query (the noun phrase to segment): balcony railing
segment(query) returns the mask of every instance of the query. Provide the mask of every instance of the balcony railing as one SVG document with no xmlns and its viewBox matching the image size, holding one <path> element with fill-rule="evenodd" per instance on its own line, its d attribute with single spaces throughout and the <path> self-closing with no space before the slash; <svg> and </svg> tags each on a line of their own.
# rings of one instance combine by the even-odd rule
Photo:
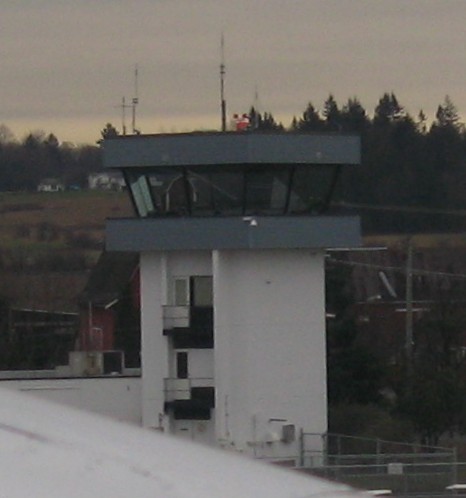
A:
<svg viewBox="0 0 466 498">
<path fill-rule="evenodd" d="M 169 306 L 163 306 L 163 318 L 164 330 L 167 331 L 175 329 L 188 329 L 195 333 L 208 333 L 213 331 L 213 307 L 209 306 Z"/>
<path fill-rule="evenodd" d="M 181 400 L 192 400 L 192 389 L 201 388 L 213 388 L 214 384 L 214 378 L 188 378 L 184 379 L 176 378 L 165 378 L 164 381 L 165 401 L 169 402 Z"/>
<path fill-rule="evenodd" d="M 190 306 L 163 306 L 163 322 L 164 330 L 170 330 L 178 328 L 185 328 L 185 329 L 190 327 Z"/>
</svg>

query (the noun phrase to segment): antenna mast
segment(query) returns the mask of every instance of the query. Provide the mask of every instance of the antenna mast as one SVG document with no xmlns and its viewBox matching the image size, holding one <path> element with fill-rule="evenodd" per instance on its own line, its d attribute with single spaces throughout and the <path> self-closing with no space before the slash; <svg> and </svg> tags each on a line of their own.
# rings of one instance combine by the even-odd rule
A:
<svg viewBox="0 0 466 498">
<path fill-rule="evenodd" d="M 254 116 L 254 120 L 251 124 L 252 129 L 257 129 L 259 126 L 259 121 L 260 109 L 261 105 L 260 104 L 258 87 L 256 84 L 255 88 L 253 105 L 255 113 Z"/>
<path fill-rule="evenodd" d="M 121 104 L 117 107 L 121 109 L 122 129 L 122 135 L 125 136 L 127 131 L 126 126 L 126 109 L 131 107 L 131 106 L 126 104 L 125 98 L 123 95 L 122 99 Z"/>
<path fill-rule="evenodd" d="M 138 66 L 136 63 L 135 67 L 134 76 L 134 96 L 132 99 L 132 130 L 133 134 L 139 134 L 140 132 L 136 127 L 136 108 L 139 102 L 138 93 Z"/>
<path fill-rule="evenodd" d="M 226 132 L 226 103 L 224 93 L 225 70 L 224 51 L 224 36 L 222 32 L 221 39 L 221 52 L 220 75 L 220 86 L 221 108 L 221 128 L 222 132 Z"/>
</svg>

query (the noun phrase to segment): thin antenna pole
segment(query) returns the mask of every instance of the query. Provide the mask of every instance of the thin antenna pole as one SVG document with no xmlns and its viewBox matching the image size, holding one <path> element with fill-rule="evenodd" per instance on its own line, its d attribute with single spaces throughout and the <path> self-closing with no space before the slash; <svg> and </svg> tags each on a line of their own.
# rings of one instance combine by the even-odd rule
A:
<svg viewBox="0 0 466 498">
<path fill-rule="evenodd" d="M 259 94 L 258 88 L 257 84 L 255 85 L 254 98 L 253 105 L 255 113 L 254 118 L 254 122 L 250 123 L 253 129 L 257 129 L 259 126 L 259 115 L 260 111 Z"/>
<path fill-rule="evenodd" d="M 122 110 L 122 133 L 125 137 L 126 133 L 126 115 L 125 111 L 126 107 L 125 101 L 125 97 L 123 95 L 122 100 L 121 108 Z"/>
<path fill-rule="evenodd" d="M 406 329 L 405 333 L 406 346 L 407 375 L 408 379 L 408 389 L 411 389 L 412 385 L 413 359 L 413 242 L 411 236 L 408 238 L 406 272 Z"/>
<path fill-rule="evenodd" d="M 125 98 L 123 95 L 120 106 L 115 106 L 121 109 L 122 129 L 122 135 L 126 135 L 127 130 L 126 125 L 126 109 L 131 107 L 131 106 L 126 104 Z"/>
<path fill-rule="evenodd" d="M 224 47 L 224 35 L 222 32 L 221 39 L 221 52 L 220 75 L 220 86 L 221 108 L 221 128 L 222 132 L 226 132 L 226 104 L 224 92 L 225 88 L 225 76 L 226 70 L 225 70 Z"/>
<path fill-rule="evenodd" d="M 136 107 L 139 101 L 138 96 L 138 66 L 136 63 L 135 67 L 134 76 L 134 96 L 132 100 L 132 130 L 133 134 L 139 133 L 139 132 L 136 127 Z"/>
</svg>

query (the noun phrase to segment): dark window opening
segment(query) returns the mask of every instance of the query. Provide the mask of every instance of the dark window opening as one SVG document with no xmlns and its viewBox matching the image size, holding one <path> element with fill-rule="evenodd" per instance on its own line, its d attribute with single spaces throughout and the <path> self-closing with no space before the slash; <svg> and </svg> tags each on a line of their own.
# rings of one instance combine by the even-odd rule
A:
<svg viewBox="0 0 466 498">
<path fill-rule="evenodd" d="M 203 402 L 211 408 L 215 407 L 215 387 L 191 387 L 191 399 L 196 400 Z"/>
<path fill-rule="evenodd" d="M 103 374 L 112 374 L 116 373 L 121 374 L 123 370 L 123 357 L 122 352 L 118 351 L 107 351 L 103 353 Z"/>
<path fill-rule="evenodd" d="M 211 408 L 208 402 L 201 400 L 192 399 L 190 400 L 181 400 L 165 403 L 165 411 L 172 413 L 175 420 L 211 420 Z"/>
<path fill-rule="evenodd" d="M 208 332 L 204 333 L 194 333 L 191 331 L 182 331 L 177 331 L 172 334 L 173 346 L 174 349 L 212 349 L 214 346 L 214 338 L 213 331 Z"/>
<path fill-rule="evenodd" d="M 184 379 L 188 378 L 188 353 L 186 352 L 178 352 L 176 355 L 176 366 L 177 378 Z"/>
</svg>

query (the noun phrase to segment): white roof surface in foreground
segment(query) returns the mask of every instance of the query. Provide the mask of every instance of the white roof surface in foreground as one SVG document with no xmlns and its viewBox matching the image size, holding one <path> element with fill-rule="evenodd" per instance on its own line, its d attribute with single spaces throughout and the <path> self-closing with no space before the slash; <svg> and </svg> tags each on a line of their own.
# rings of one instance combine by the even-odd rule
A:
<svg viewBox="0 0 466 498">
<path fill-rule="evenodd" d="M 185 498 L 207 498 L 212 497 L 233 498 L 284 498 L 363 496 L 342 485 L 327 482 L 275 467 L 224 451 L 212 449 L 98 416 L 58 405 L 27 395 L 1 389 L 0 394 L 0 473 L 1 495 L 10 498 L 84 498 L 89 497 L 110 498 Z"/>
</svg>

